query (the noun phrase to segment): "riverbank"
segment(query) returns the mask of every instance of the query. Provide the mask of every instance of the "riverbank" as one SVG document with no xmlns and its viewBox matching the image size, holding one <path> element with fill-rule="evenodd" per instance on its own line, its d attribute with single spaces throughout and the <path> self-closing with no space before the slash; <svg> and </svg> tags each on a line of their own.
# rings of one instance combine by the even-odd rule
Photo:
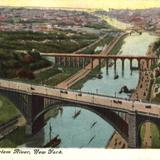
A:
<svg viewBox="0 0 160 160">
<path fill-rule="evenodd" d="M 139 72 L 139 81 L 137 86 L 134 92 L 131 96 L 130 99 L 133 100 L 145 100 L 150 99 L 149 95 L 151 91 L 149 88 L 150 88 L 151 80 L 152 82 L 153 75 L 152 71 L 150 71 L 151 64 L 150 63 L 148 67 L 146 63 L 144 62 L 146 61 L 141 61 L 141 68 Z M 153 56 L 154 51 L 153 50 L 153 44 L 151 44 L 148 49 L 147 53 L 145 54 L 148 56 Z"/>
<path fill-rule="evenodd" d="M 156 148 L 160 145 L 159 138 L 160 136 L 159 131 L 157 131 L 155 124 L 154 124 L 150 122 L 147 122 L 142 125 L 142 129 L 143 127 L 145 131 L 143 137 L 141 135 L 141 147 L 146 148 Z M 155 90 L 155 86 L 156 87 L 154 83 L 154 73 L 153 75 L 154 69 L 150 74 L 150 76 L 148 78 L 149 85 L 146 99 L 149 101 L 151 101 L 155 94 L 154 95 Z M 147 53 L 148 56 L 155 56 L 154 49 L 154 43 L 150 45 Z M 151 64 L 149 67 L 151 68 Z M 148 77 L 144 77 L 145 79 Z M 143 74 L 142 76 L 144 76 Z"/>
<path fill-rule="evenodd" d="M 124 138 L 117 132 L 115 131 L 112 136 L 109 140 L 105 148 L 112 149 L 113 149 L 128 148 L 128 144 Z"/>
<path fill-rule="evenodd" d="M 141 71 L 139 71 L 139 81 L 137 86 L 135 90 L 132 94 L 130 98 L 130 99 L 134 101 L 135 100 L 146 100 L 148 97 L 150 93 L 149 92 L 151 91 L 150 87 L 152 76 L 152 72 L 150 71 L 144 71 L 149 69 L 151 64 L 150 63 L 148 67 L 144 60 L 143 62 L 142 60 L 141 64 L 142 68 L 141 67 Z M 118 132 L 114 133 L 108 144 L 107 143 L 106 148 L 121 148 L 123 146 L 127 146 L 125 145 L 126 143 L 128 147 L 128 144 Z M 146 133 L 143 135 L 145 136 L 144 141 L 145 139 L 144 143 L 149 147 L 151 146 L 151 142 L 150 137 L 151 133 Z M 146 54 L 148 56 L 152 56 L 154 52 L 153 49 L 153 44 L 151 44 L 150 46 L 149 44 L 148 50 Z M 151 130 L 149 129 L 150 127 L 148 122 L 144 127 L 145 127 L 145 131 L 146 129 L 148 132 Z M 120 141 L 122 144 L 120 147 L 117 142 L 118 141 Z"/>
<path fill-rule="evenodd" d="M 69 88 L 84 78 L 93 70 L 99 65 L 99 62 L 96 58 L 94 61 L 93 59 L 93 64 L 92 66 L 92 62 L 87 65 L 82 69 L 78 71 L 78 72 L 67 79 L 56 86 L 58 88 L 62 88 L 67 89 Z M 104 47 L 102 51 L 99 55 L 108 55 L 110 52 L 122 38 L 126 36 L 126 33 L 124 33 L 114 38 L 109 44 L 109 45 Z"/>
</svg>

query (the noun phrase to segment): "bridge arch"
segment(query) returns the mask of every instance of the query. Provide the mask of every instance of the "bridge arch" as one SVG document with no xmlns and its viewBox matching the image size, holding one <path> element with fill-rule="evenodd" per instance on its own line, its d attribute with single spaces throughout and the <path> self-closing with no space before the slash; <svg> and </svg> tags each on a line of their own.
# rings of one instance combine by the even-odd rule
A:
<svg viewBox="0 0 160 160">
<path fill-rule="evenodd" d="M 33 112 L 34 112 L 32 106 L 33 95 L 29 95 L 22 93 L 13 93 L 9 91 L 5 90 L 0 90 L 0 94 L 7 97 L 8 99 L 12 101 L 22 114 L 25 118 L 27 122 L 27 126 L 28 125 L 33 129 L 31 129 L 34 135 L 36 133 L 44 126 L 44 119 L 43 115 L 48 111 L 54 107 L 58 106 L 69 107 L 78 107 L 86 109 L 93 112 L 109 123 L 111 125 L 121 134 L 123 138 L 127 140 L 128 138 L 128 126 L 127 122 L 114 112 L 108 109 L 103 108 L 95 107 L 84 105 L 79 105 L 75 103 L 71 103 L 63 101 L 58 101 L 51 98 L 50 100 L 54 100 L 49 104 L 45 106 L 45 103 L 43 103 L 43 109 L 42 106 L 38 107 L 38 112 L 34 113 L 30 113 Z"/>
<path fill-rule="evenodd" d="M 141 147 L 142 144 L 141 133 L 142 126 L 147 123 L 149 123 L 153 124 L 158 128 L 156 129 L 160 130 L 160 126 L 158 126 L 157 122 L 156 124 L 154 120 L 147 119 L 143 121 L 139 124 L 137 131 L 137 135 L 139 136 L 137 136 L 139 144 L 138 142 L 138 146 Z M 160 132 L 159 133 L 160 135 Z"/>
<path fill-rule="evenodd" d="M 41 116 L 42 116 L 47 112 L 55 107 L 77 107 L 85 109 L 91 111 L 109 123 L 117 132 L 121 134 L 124 139 L 128 140 L 128 125 L 126 121 L 117 114 L 114 112 L 110 110 L 101 108 L 88 106 L 84 105 L 79 105 L 74 103 L 70 103 L 62 101 L 59 101 L 52 103 L 47 106 L 38 114 L 37 115 L 33 120 L 33 126 L 38 123 L 39 117 L 41 120 Z"/>
<path fill-rule="evenodd" d="M 140 147 L 141 145 L 141 140 L 140 133 L 142 125 L 146 123 L 146 122 L 150 122 L 156 125 L 159 130 L 160 130 L 160 123 L 159 118 L 155 117 L 149 117 L 146 115 L 138 115 L 137 113 L 136 118 L 136 129 L 137 141 L 136 139 L 137 143 L 137 147 Z"/>
</svg>

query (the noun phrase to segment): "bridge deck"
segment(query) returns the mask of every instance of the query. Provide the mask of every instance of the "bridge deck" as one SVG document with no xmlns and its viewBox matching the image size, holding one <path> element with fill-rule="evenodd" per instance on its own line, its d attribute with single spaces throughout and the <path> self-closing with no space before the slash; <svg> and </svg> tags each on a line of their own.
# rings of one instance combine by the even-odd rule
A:
<svg viewBox="0 0 160 160">
<path fill-rule="evenodd" d="M 126 56 L 122 55 L 124 56 L 120 55 L 106 55 L 102 54 L 104 55 L 100 54 L 78 54 L 62 53 L 39 53 L 43 56 L 47 56 L 60 57 L 71 57 L 75 58 L 73 57 L 77 58 L 75 57 L 80 58 L 117 58 L 124 59 L 122 58 L 127 59 L 157 59 L 157 57 L 153 56 Z"/>
<path fill-rule="evenodd" d="M 39 95 L 45 97 L 49 97 L 75 103 L 84 105 L 88 105 L 92 106 L 101 107 L 113 110 L 117 110 L 127 112 L 133 112 L 137 111 L 138 114 L 144 114 L 150 116 L 156 117 L 160 117 L 160 105 L 135 101 L 131 101 L 123 99 L 110 97 L 105 96 L 101 95 L 95 95 L 87 93 L 81 92 L 82 95 L 78 95 L 79 92 L 68 90 L 64 90 L 67 92 L 65 93 L 61 93 L 61 89 L 55 88 L 51 88 L 43 86 L 33 85 L 25 83 L 6 80 L 0 80 L 0 88 L 4 89 L 9 90 L 12 92 L 24 92 L 28 94 L 34 94 Z"/>
</svg>

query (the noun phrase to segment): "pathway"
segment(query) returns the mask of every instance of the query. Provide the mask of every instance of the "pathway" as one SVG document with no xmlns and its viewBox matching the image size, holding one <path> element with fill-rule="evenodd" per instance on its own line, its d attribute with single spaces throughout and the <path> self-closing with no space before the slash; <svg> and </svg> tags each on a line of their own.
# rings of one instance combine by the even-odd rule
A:
<svg viewBox="0 0 160 160">
<path fill-rule="evenodd" d="M 152 146 L 152 137 L 151 128 L 151 124 L 152 123 L 148 122 L 144 124 L 145 129 L 143 130 L 145 130 L 143 142 L 143 147 L 147 148 L 151 148 Z"/>
<path fill-rule="evenodd" d="M 128 145 L 126 141 L 118 132 L 114 132 L 111 138 L 106 146 L 106 148 L 115 149 L 124 148 L 128 148 Z"/>
</svg>

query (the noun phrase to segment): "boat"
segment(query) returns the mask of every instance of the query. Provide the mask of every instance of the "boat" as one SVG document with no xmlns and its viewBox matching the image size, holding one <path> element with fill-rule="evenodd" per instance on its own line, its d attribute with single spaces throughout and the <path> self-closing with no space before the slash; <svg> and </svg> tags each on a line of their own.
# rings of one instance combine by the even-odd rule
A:
<svg viewBox="0 0 160 160">
<path fill-rule="evenodd" d="M 117 73 L 114 77 L 114 80 L 119 78 L 119 75 Z"/>
<path fill-rule="evenodd" d="M 103 77 L 101 74 L 97 74 L 96 76 L 99 80 L 100 79 Z"/>
<path fill-rule="evenodd" d="M 75 119 L 76 118 L 80 115 L 81 111 L 81 110 L 80 110 L 76 112 L 75 110 L 75 113 L 72 117 Z"/>
<path fill-rule="evenodd" d="M 81 146 L 79 147 L 82 148 L 85 146 L 83 145 Z"/>
<path fill-rule="evenodd" d="M 123 93 L 123 92 L 127 94 L 130 94 L 134 92 L 136 90 L 134 89 L 127 89 L 129 88 L 125 85 L 124 85 L 119 92 L 119 94 Z"/>
<path fill-rule="evenodd" d="M 96 125 L 97 121 L 93 122 L 90 128 L 92 128 Z"/>
<path fill-rule="evenodd" d="M 58 146 L 61 142 L 61 139 L 57 137 L 59 137 L 59 135 L 58 135 L 56 136 L 49 142 L 45 145 L 42 147 L 48 148 L 49 147 L 54 148 Z"/>
<path fill-rule="evenodd" d="M 57 137 L 59 137 L 59 135 L 55 136 L 53 139 L 51 138 L 52 128 L 50 123 L 49 131 L 50 141 L 42 147 L 47 148 L 54 148 L 58 146 L 61 142 L 61 139 Z"/>
<path fill-rule="evenodd" d="M 90 144 L 96 136 L 95 135 L 89 140 L 88 144 Z"/>
</svg>

